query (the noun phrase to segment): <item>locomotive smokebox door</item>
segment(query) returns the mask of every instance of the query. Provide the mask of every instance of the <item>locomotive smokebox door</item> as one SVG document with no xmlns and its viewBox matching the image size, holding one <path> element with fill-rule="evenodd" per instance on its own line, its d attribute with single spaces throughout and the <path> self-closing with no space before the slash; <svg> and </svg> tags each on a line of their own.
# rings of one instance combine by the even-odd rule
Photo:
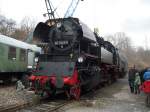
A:
<svg viewBox="0 0 150 112">
<path fill-rule="evenodd" d="M 64 85 L 63 79 L 62 79 L 61 75 L 57 75 L 56 78 L 56 83 L 55 84 L 56 88 L 62 88 Z"/>
<path fill-rule="evenodd" d="M 66 21 L 68 20 L 64 20 L 62 23 L 61 21 L 56 24 L 53 26 L 52 27 L 49 33 L 50 45 L 56 50 L 60 51 L 64 51 L 68 50 L 73 47 L 74 44 L 77 39 L 78 35 L 77 37 L 77 27 L 76 29 L 77 25 L 72 21 L 70 20 Z"/>
</svg>

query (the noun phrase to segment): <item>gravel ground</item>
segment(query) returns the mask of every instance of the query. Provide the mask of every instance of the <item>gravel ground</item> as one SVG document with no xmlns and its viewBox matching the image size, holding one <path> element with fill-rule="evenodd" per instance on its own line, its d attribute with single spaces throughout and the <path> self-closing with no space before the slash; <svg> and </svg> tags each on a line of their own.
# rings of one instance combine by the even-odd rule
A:
<svg viewBox="0 0 150 112">
<path fill-rule="evenodd" d="M 120 79 L 115 83 L 113 84 L 89 93 L 88 95 L 84 96 L 82 96 L 80 101 L 75 101 L 75 103 L 66 106 L 56 111 L 59 112 L 150 112 L 150 108 L 148 108 L 146 107 L 144 102 L 145 98 L 145 95 L 146 94 L 142 93 L 139 95 L 131 94 L 129 91 L 128 83 L 127 78 L 123 78 L 125 79 Z M 0 106 L 6 106 L 19 103 L 23 103 L 31 101 L 35 95 L 31 92 L 27 92 L 27 90 L 22 91 L 18 92 L 16 91 L 15 86 L 11 86 L 11 87 L 0 88 Z"/>
<path fill-rule="evenodd" d="M 32 92 L 28 92 L 27 90 L 20 91 L 16 91 L 15 86 L 9 86 L 5 87 L 1 87 L 0 90 L 0 106 L 2 107 L 3 106 L 7 106 L 15 104 L 20 104 L 25 103 L 31 101 L 32 96 L 33 98 L 33 93 Z"/>
<path fill-rule="evenodd" d="M 120 79 L 115 83 L 113 85 L 102 88 L 92 93 L 85 97 L 82 97 L 81 99 L 77 104 L 64 107 L 63 108 L 61 111 L 62 112 L 62 110 L 65 112 L 150 112 L 150 108 L 148 108 L 146 107 L 144 102 L 145 98 L 145 94 L 143 93 L 142 93 L 139 95 L 131 94 L 129 90 L 127 78 L 123 78 L 125 79 Z"/>
</svg>

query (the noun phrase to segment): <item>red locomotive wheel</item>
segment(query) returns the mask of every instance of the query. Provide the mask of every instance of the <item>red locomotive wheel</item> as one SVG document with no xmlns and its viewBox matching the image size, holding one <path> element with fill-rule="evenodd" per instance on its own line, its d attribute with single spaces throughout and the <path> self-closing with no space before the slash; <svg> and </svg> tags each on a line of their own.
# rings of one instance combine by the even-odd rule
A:
<svg viewBox="0 0 150 112">
<path fill-rule="evenodd" d="M 80 98 L 81 92 L 81 88 L 79 84 L 75 86 L 70 89 L 70 94 L 75 100 L 79 100 Z"/>
</svg>

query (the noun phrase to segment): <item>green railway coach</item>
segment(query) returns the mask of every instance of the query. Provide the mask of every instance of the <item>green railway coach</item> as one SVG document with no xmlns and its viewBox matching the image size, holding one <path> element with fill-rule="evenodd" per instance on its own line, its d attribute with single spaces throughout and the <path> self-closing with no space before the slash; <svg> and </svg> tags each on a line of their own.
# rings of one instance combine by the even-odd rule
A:
<svg viewBox="0 0 150 112">
<path fill-rule="evenodd" d="M 29 69 L 33 69 L 34 67 L 34 59 L 36 55 L 36 54 L 41 52 L 41 48 L 37 47 L 36 45 L 32 45 L 15 39 L 2 35 L 0 35 L 0 80 L 6 81 L 6 82 L 11 80 L 13 76 L 14 77 L 17 78 L 21 78 L 23 74 L 28 72 Z"/>
</svg>

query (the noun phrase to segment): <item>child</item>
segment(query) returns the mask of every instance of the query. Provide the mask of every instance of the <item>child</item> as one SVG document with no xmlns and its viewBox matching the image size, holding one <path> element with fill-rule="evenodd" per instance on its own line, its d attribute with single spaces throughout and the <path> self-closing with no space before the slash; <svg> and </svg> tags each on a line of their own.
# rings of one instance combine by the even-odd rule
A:
<svg viewBox="0 0 150 112">
<path fill-rule="evenodd" d="M 135 75 L 134 88 L 134 90 L 135 94 L 139 94 L 140 92 L 139 86 L 141 85 L 141 81 L 138 71 Z"/>
</svg>

